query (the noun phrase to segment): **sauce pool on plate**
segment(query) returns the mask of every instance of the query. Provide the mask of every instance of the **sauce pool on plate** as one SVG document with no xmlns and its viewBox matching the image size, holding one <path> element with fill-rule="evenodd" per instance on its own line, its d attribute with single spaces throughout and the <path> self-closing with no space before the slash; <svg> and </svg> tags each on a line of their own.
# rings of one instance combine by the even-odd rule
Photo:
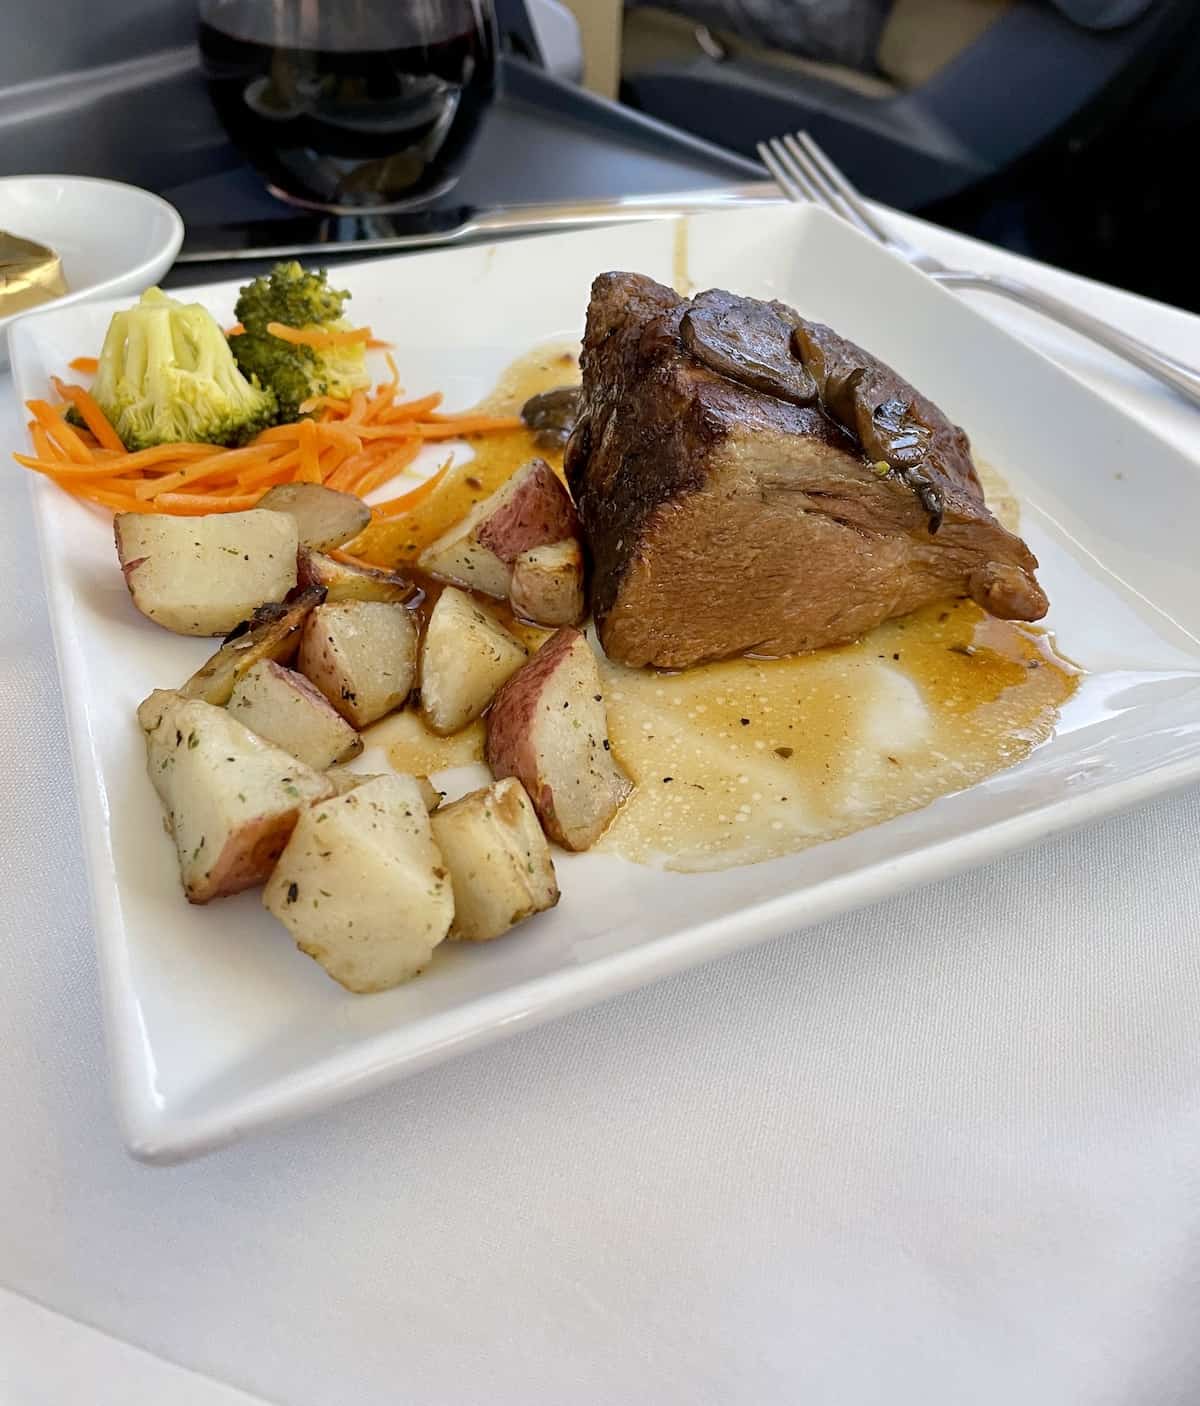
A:
<svg viewBox="0 0 1200 1406">
<path fill-rule="evenodd" d="M 712 870 L 774 858 L 906 813 L 1014 764 L 1051 736 L 1061 708 L 1076 688 L 1079 670 L 1057 653 L 1051 635 L 1035 627 L 990 617 L 973 602 L 947 601 L 884 624 L 853 644 L 784 659 L 737 659 L 670 674 L 624 668 L 600 656 L 612 746 L 636 787 L 597 847 L 638 863 L 685 871 Z M 530 458 L 541 455 L 561 472 L 561 454 L 534 446 L 532 433 L 521 428 L 473 441 L 474 458 L 450 470 L 441 487 L 403 521 L 376 524 L 355 548 L 372 559 L 401 567 Z M 399 770 L 428 774 L 482 760 L 484 728 L 479 722 L 452 738 L 436 738 L 412 711 L 383 721 L 369 736 Z M 579 379 L 575 357 L 561 348 L 536 351 L 512 366 L 484 407 L 490 412 L 512 412 L 533 394 Z M 979 466 L 992 511 L 1015 527 L 1016 502 L 995 470 Z M 485 603 L 521 634 L 532 652 L 547 632 L 517 625 L 495 601 Z"/>
</svg>

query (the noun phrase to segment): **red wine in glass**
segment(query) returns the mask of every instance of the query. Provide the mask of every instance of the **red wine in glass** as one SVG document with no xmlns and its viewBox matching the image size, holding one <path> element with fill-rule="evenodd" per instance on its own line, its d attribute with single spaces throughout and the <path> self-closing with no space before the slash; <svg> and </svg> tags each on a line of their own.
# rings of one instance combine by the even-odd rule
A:
<svg viewBox="0 0 1200 1406">
<path fill-rule="evenodd" d="M 198 42 L 212 100 L 233 141 L 262 173 L 276 194 L 295 204 L 346 215 L 409 208 L 430 202 L 452 186 L 494 93 L 496 60 L 491 0 L 200 0 Z"/>
</svg>

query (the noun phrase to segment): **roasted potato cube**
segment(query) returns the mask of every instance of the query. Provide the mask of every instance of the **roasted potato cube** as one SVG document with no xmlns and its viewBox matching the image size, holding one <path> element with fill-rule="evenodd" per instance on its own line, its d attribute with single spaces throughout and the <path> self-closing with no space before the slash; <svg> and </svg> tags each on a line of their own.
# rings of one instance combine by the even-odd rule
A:
<svg viewBox="0 0 1200 1406">
<path fill-rule="evenodd" d="M 297 665 L 353 727 L 361 729 L 403 704 L 410 693 L 416 675 L 417 631 L 405 606 L 363 601 L 351 601 L 323 605 L 313 610 L 304 626 Z"/>
<path fill-rule="evenodd" d="M 337 795 L 343 795 L 369 781 L 377 779 L 379 774 L 359 773 L 346 766 L 336 766 L 326 770 L 326 776 L 333 786 Z M 443 793 L 438 790 L 427 777 L 418 775 L 411 778 L 416 782 L 427 810 L 430 814 L 437 809 L 443 798 Z"/>
<path fill-rule="evenodd" d="M 532 915 L 556 905 L 560 896 L 551 855 L 534 809 L 522 785 L 514 778 L 506 778 L 437 810 L 432 817 L 433 833 L 450 874 L 454 894 L 455 914 L 449 937 L 467 941 L 488 941 Z"/>
<path fill-rule="evenodd" d="M 282 748 L 317 770 L 323 770 L 358 755 L 364 747 L 360 736 L 310 681 L 301 674 L 271 661 L 260 661 L 236 683 L 228 707 L 232 715 L 258 735 Z"/>
<path fill-rule="evenodd" d="M 531 549 L 518 556 L 513 564 L 510 598 L 512 606 L 518 615 L 537 624 L 551 627 L 579 625 L 585 617 L 584 572 L 583 552 L 578 539 L 573 539 Z"/>
<path fill-rule="evenodd" d="M 181 693 L 218 706 L 227 704 L 237 680 L 263 659 L 287 664 L 298 651 L 301 630 L 310 611 L 324 599 L 323 587 L 299 589 L 283 603 L 260 606 L 248 620 L 231 632 L 221 647 L 183 686 Z"/>
<path fill-rule="evenodd" d="M 381 569 L 341 562 L 321 552 L 310 550 L 302 546 L 299 551 L 298 566 L 300 584 L 320 586 L 325 590 L 327 600 L 332 603 L 347 600 L 368 600 L 389 603 L 403 603 L 414 599 L 418 593 L 417 585 L 402 575 Z"/>
<path fill-rule="evenodd" d="M 514 560 L 524 551 L 578 535 L 578 519 L 566 488 L 545 461 L 537 458 L 521 468 L 504 484 L 422 552 L 417 564 L 434 577 L 498 598 L 508 597 Z"/>
<path fill-rule="evenodd" d="M 579 632 L 568 627 L 559 630 L 500 690 L 487 717 L 486 759 L 495 777 L 515 776 L 524 785 L 550 838 L 570 850 L 585 850 L 597 841 L 633 787 L 612 756 L 597 662 L 589 644 Z"/>
<path fill-rule="evenodd" d="M 429 728 L 443 736 L 457 731 L 484 712 L 502 683 L 526 661 L 528 651 L 491 615 L 454 586 L 444 588 L 431 613 L 421 650 L 421 708 Z"/>
<path fill-rule="evenodd" d="M 290 929 L 299 946 L 349 991 L 362 992 L 382 991 L 416 975 L 427 965 L 435 947 L 446 937 L 454 914 L 453 890 L 418 786 L 411 776 L 380 776 L 308 810 L 301 817 L 265 889 L 263 905 Z"/>
<path fill-rule="evenodd" d="M 185 696 L 180 690 L 156 689 L 139 705 L 136 716 L 138 723 L 144 733 L 149 734 L 157 728 L 165 711 L 183 700 Z"/>
<path fill-rule="evenodd" d="M 333 793 L 329 781 L 290 754 L 257 736 L 219 707 L 177 695 L 165 698 L 160 690 L 143 704 L 138 717 L 146 726 L 148 772 L 163 804 L 176 845 L 183 887 L 189 902 L 200 904 L 264 882 L 283 849 L 302 808 Z"/>
<path fill-rule="evenodd" d="M 265 602 L 280 602 L 296 584 L 298 540 L 294 521 L 285 515 L 257 510 L 181 518 L 159 513 L 119 513 L 113 521 L 118 557 L 135 607 L 148 618 L 176 633 L 201 636 L 225 635 Z"/>
<path fill-rule="evenodd" d="M 360 498 L 313 483 L 285 483 L 269 488 L 258 501 L 257 508 L 287 514 L 295 521 L 300 545 L 322 551 L 327 551 L 342 545 L 360 534 L 370 521 L 370 509 Z"/>
</svg>

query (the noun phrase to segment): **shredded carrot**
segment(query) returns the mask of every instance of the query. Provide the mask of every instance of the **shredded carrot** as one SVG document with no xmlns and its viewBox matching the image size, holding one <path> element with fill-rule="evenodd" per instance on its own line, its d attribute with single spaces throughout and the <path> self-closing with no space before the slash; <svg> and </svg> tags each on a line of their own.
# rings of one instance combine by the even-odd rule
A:
<svg viewBox="0 0 1200 1406">
<path fill-rule="evenodd" d="M 330 410 L 340 415 L 344 415 L 348 408 L 349 404 L 348 400 L 322 395 L 309 398 L 300 404 L 299 411 L 301 415 L 307 415 L 315 411 Z"/>
<path fill-rule="evenodd" d="M 49 436 L 61 449 L 67 458 L 79 463 L 94 463 L 94 456 L 71 426 L 65 421 L 60 410 L 53 407 L 46 401 L 37 399 L 27 402 L 27 407 Z"/>
<path fill-rule="evenodd" d="M 452 460 L 448 460 L 437 472 L 405 494 L 373 507 L 373 514 L 378 518 L 394 516 L 409 511 L 430 496 L 434 490 L 447 474 L 451 466 Z"/>
<path fill-rule="evenodd" d="M 61 458 L 54 447 L 41 424 L 36 421 L 30 421 L 28 427 L 37 457 L 42 460 L 49 461 Z"/>
<path fill-rule="evenodd" d="M 81 491 L 72 490 L 74 495 L 109 509 L 114 512 L 130 512 L 145 513 L 155 510 L 129 496 L 116 491 L 89 488 Z"/>
<path fill-rule="evenodd" d="M 96 374 L 99 368 L 99 358 L 88 356 L 78 356 L 68 363 L 70 369 L 83 374 Z"/>
<path fill-rule="evenodd" d="M 295 481 L 300 462 L 300 452 L 296 449 L 274 457 L 263 463 L 245 468 L 236 477 L 237 492 L 245 492 L 255 488 L 265 488 L 278 483 Z"/>
<path fill-rule="evenodd" d="M 231 325 L 225 332 L 225 337 L 230 338 L 236 336 L 243 335 L 245 331 L 243 324 L 239 321 Z"/>
<path fill-rule="evenodd" d="M 414 440 L 390 452 L 375 465 L 362 474 L 353 485 L 353 492 L 364 498 L 404 471 L 416 459 L 422 443 L 418 440 Z"/>
<path fill-rule="evenodd" d="M 443 399 L 442 393 L 434 393 L 422 398 L 392 406 L 383 412 L 381 419 L 388 424 L 394 424 L 405 420 L 418 419 L 438 409 Z"/>
<path fill-rule="evenodd" d="M 299 423 L 299 435 L 300 465 L 296 478 L 296 482 L 322 483 L 322 479 L 319 464 L 316 423 L 310 419 L 302 419 Z"/>
<path fill-rule="evenodd" d="M 78 385 L 65 384 L 57 377 L 52 376 L 51 380 L 61 399 L 73 405 L 101 447 L 124 453 L 124 444 L 91 394 Z"/>
<path fill-rule="evenodd" d="M 350 329 L 343 331 L 328 331 L 318 327 L 295 328 L 273 321 L 266 324 L 267 333 L 292 344 L 321 348 L 353 344 L 357 342 L 369 342 L 373 336 L 369 327 Z"/>
<path fill-rule="evenodd" d="M 360 452 L 345 459 L 327 482 L 327 486 L 340 491 L 351 492 L 359 477 L 377 465 L 382 455 L 387 453 L 386 446 L 374 444 L 365 448 Z"/>
<path fill-rule="evenodd" d="M 407 425 L 399 422 L 391 423 L 371 422 L 364 420 L 355 422 L 337 421 L 330 423 L 344 428 L 344 433 L 353 434 L 363 445 L 378 441 L 395 441 L 418 437 L 416 430 L 411 424 Z"/>
<path fill-rule="evenodd" d="M 161 509 L 177 515 L 200 515 L 218 512 L 244 511 L 253 507 L 262 494 L 254 493 L 246 495 L 213 495 L 168 493 L 155 500 Z"/>
<path fill-rule="evenodd" d="M 72 483 L 119 481 L 113 473 L 112 461 L 83 464 L 60 458 L 36 458 L 14 453 L 14 460 L 23 466 Z"/>
<path fill-rule="evenodd" d="M 346 398 L 315 396 L 301 407 L 302 418 L 264 430 L 249 444 L 236 449 L 196 442 L 165 444 L 128 452 L 95 398 L 81 386 L 50 378 L 62 404 L 37 399 L 27 403 L 32 454 L 13 454 L 19 464 L 46 477 L 76 497 L 110 510 L 194 514 L 235 511 L 252 507 L 267 488 L 282 483 L 311 482 L 366 497 L 409 470 L 426 443 L 509 430 L 521 424 L 517 418 L 470 412 L 456 415 L 439 412 L 443 397 L 437 392 L 402 402 L 398 367 L 390 353 L 385 356 L 389 375 L 369 392 L 359 389 Z M 409 511 L 433 492 L 449 465 L 409 490 L 372 509 L 377 518 Z M 370 337 L 369 328 L 331 334 L 344 343 Z M 95 371 L 96 359 L 80 357 L 69 364 L 78 372 Z M 286 339 L 316 345 L 305 330 L 284 329 Z M 72 407 L 87 428 L 73 427 L 64 416 Z"/>
<path fill-rule="evenodd" d="M 235 477 L 239 470 L 257 467 L 272 457 L 269 451 L 250 448 L 208 457 L 175 472 L 136 484 L 134 492 L 138 499 L 153 499 L 164 493 L 171 493 L 200 481 Z"/>
<path fill-rule="evenodd" d="M 433 423 L 426 421 L 415 424 L 416 432 L 425 440 L 438 440 L 461 437 L 467 435 L 520 428 L 523 423 L 518 416 L 501 416 L 479 415 L 451 418 Z"/>
<path fill-rule="evenodd" d="M 321 421 L 316 424 L 323 447 L 337 446 L 347 453 L 358 453 L 362 447 L 362 427 L 350 428 L 335 422 Z"/>
<path fill-rule="evenodd" d="M 375 394 L 368 399 L 366 410 L 366 419 L 371 420 L 379 420 L 384 412 L 391 407 L 398 387 L 385 383 L 378 387 Z"/>
<path fill-rule="evenodd" d="M 374 563 L 339 549 L 335 548 L 329 551 L 328 555 L 340 563 L 374 571 L 378 571 L 379 567 Z"/>
<path fill-rule="evenodd" d="M 210 458 L 227 452 L 220 446 L 207 443 L 182 442 L 156 446 L 127 454 L 121 462 L 124 470 L 143 470 L 177 461 L 190 462 L 197 459 Z"/>
<path fill-rule="evenodd" d="M 260 445 L 294 442 L 298 439 L 300 420 L 276 426 L 263 431 L 256 437 L 255 444 Z"/>
</svg>

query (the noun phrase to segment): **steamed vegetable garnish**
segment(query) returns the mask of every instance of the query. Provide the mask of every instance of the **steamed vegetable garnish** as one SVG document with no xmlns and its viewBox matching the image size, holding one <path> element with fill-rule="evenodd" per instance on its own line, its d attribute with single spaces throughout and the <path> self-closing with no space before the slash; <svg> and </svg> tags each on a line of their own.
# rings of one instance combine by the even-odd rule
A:
<svg viewBox="0 0 1200 1406">
<path fill-rule="evenodd" d="M 240 368 L 276 393 L 281 419 L 294 420 L 309 400 L 323 395 L 343 399 L 370 385 L 364 357 L 370 330 L 353 328 L 342 313 L 350 293 L 329 288 L 324 271 L 308 271 L 294 261 L 277 264 L 270 274 L 259 278 L 242 288 L 234 311 L 242 330 L 229 341 Z"/>
<path fill-rule="evenodd" d="M 278 409 L 275 395 L 240 372 L 217 321 L 199 304 L 182 304 L 155 288 L 148 290 L 137 304 L 111 318 L 91 395 L 127 450 L 135 451 L 178 442 L 205 443 L 229 446 L 245 443 L 274 421 Z"/>
<path fill-rule="evenodd" d="M 521 424 L 517 417 L 466 412 L 455 416 L 438 413 L 440 393 L 400 402 L 397 370 L 389 355 L 389 380 L 379 383 L 370 397 L 359 390 L 346 399 L 322 397 L 310 405 L 312 417 L 262 430 L 249 445 L 232 450 L 205 443 L 181 442 L 128 453 L 94 399 L 81 387 L 50 378 L 67 409 L 40 399 L 27 402 L 34 455 L 14 453 L 15 462 L 46 476 L 74 496 L 115 511 L 159 512 L 180 515 L 240 511 L 255 507 L 273 485 L 321 486 L 362 499 L 407 471 L 426 442 L 511 431 Z M 410 490 L 371 508 L 376 520 L 406 513 L 438 488 L 452 459 L 442 469 Z"/>
</svg>

